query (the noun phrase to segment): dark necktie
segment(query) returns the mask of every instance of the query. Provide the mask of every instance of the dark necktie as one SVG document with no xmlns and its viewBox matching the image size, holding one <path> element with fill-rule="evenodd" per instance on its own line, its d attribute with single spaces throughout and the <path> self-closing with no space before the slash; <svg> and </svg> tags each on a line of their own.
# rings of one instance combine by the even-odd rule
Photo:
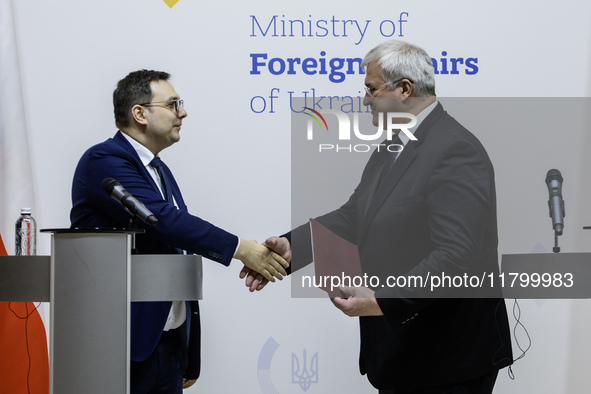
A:
<svg viewBox="0 0 591 394">
<path fill-rule="evenodd" d="M 164 164 L 159 157 L 155 156 L 149 164 L 156 169 L 159 175 L 162 189 L 163 189 L 163 193 L 166 197 L 166 201 L 170 203 L 174 203 L 172 195 L 172 182 L 168 174 L 167 169 Z M 187 340 L 185 344 L 183 344 L 183 351 L 186 352 L 188 351 L 188 347 L 189 339 L 191 331 L 191 327 L 192 307 L 190 301 L 185 301 L 186 311 L 186 318 L 185 322 L 186 328 L 186 336 Z M 184 253 L 181 249 L 175 248 L 178 254 L 182 254 Z"/>
<path fill-rule="evenodd" d="M 397 158 L 401 152 L 391 152 L 386 149 L 377 153 L 380 155 L 381 162 L 375 170 L 375 173 L 368 189 L 369 194 L 367 200 L 368 202 L 366 206 L 366 213 L 374 196 L 381 185 L 386 179 L 389 172 Z M 390 145 L 391 144 L 396 144 L 403 145 L 400 139 L 396 134 L 390 142 L 384 140 L 384 144 Z M 391 149 L 394 150 L 395 146 Z"/>
<path fill-rule="evenodd" d="M 168 202 L 173 203 L 172 192 L 172 183 L 170 179 L 167 175 L 167 172 L 164 167 L 165 165 L 157 155 L 149 164 L 156 169 L 159 175 L 164 196 Z"/>
<path fill-rule="evenodd" d="M 401 152 L 402 151 L 394 151 L 401 148 L 398 145 L 403 145 L 398 135 L 395 135 L 389 145 L 396 145 L 398 146 L 392 146 L 392 152 L 386 150 L 387 157 L 385 158 L 384 163 L 378 184 L 378 187 L 386 179 L 387 175 Z"/>
</svg>

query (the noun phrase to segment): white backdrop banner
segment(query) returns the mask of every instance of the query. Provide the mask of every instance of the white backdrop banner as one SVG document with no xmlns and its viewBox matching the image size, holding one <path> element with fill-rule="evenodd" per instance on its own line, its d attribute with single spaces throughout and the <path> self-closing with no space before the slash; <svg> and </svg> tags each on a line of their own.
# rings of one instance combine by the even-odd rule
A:
<svg viewBox="0 0 591 394">
<path fill-rule="evenodd" d="M 338 2 L 304 0 L 297 3 L 257 0 L 252 1 L 142 0 L 62 1 L 20 0 L 13 3 L 20 66 L 13 57 L 10 63 L 22 76 L 26 117 L 21 99 L 5 89 L 17 73 L 2 81 L 2 105 L 16 105 L 17 120 L 9 126 L 2 123 L 0 146 L 7 146 L 7 133 L 22 138 L 27 123 L 38 202 L 37 218 L 40 228 L 69 227 L 71 181 L 77 161 L 87 148 L 115 134 L 111 96 L 117 81 L 136 69 L 159 69 L 170 72 L 175 89 L 185 101 L 188 117 L 184 119 L 180 142 L 161 153 L 180 186 L 190 212 L 240 236 L 260 241 L 291 229 L 291 115 L 295 97 L 305 97 L 313 110 L 338 100 L 362 107 L 364 76 L 358 61 L 376 44 L 394 38 L 420 45 L 431 55 L 436 72 L 437 94 L 442 97 L 585 97 L 590 95 L 591 3 L 571 0 L 561 2 L 500 0 L 490 4 L 465 0 Z M 249 294 L 237 276 L 242 266 L 234 261 L 229 269 L 205 260 L 202 313 L 203 343 L 201 378 L 187 393 L 376 393 L 358 370 L 359 332 L 357 319 L 346 317 L 326 299 L 292 299 L 289 279 L 268 286 L 261 293 Z M 500 254 L 551 250 L 553 242 L 544 179 L 549 168 L 559 168 L 565 180 L 563 190 L 567 211 L 565 231 L 560 240 L 563 252 L 589 252 L 589 236 L 581 227 L 591 224 L 588 178 L 589 118 L 581 115 L 572 128 L 537 127 L 544 119 L 537 119 L 531 128 L 477 127 L 490 118 L 499 124 L 492 113 L 483 113 L 457 119 L 481 139 L 495 167 L 497 180 Z M 579 393 L 591 385 L 591 377 L 583 368 L 591 363 L 591 309 L 588 301 L 526 300 L 521 302 L 521 318 L 534 342 L 526 357 L 514 366 L 515 381 L 501 371 L 495 393 Z M 14 207 L 2 206 L 12 223 L 21 205 L 33 203 L 20 198 Z M 319 214 L 335 207 L 319 195 L 315 207 Z M 40 235 L 40 254 L 48 254 L 49 237 Z M 9 192 L 2 178 L 1 198 Z M 517 332 L 520 343 L 527 343 L 524 332 Z M 26 144 L 10 149 L 20 153 Z M 449 113 L 459 114 L 450 104 Z"/>
</svg>

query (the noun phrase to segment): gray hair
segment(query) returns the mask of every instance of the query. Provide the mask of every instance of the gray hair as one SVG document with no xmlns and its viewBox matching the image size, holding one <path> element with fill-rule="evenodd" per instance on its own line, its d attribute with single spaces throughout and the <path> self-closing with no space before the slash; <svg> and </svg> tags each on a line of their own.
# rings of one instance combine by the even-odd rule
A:
<svg viewBox="0 0 591 394">
<path fill-rule="evenodd" d="M 381 67 L 382 77 L 390 86 L 390 88 L 394 88 L 393 82 L 405 78 L 412 81 L 416 96 L 424 96 L 435 95 L 435 81 L 433 64 L 429 55 L 422 48 L 406 42 L 395 40 L 391 40 L 383 43 L 370 50 L 364 58 L 362 62 L 362 67 L 366 70 L 371 63 L 377 61 Z"/>
</svg>

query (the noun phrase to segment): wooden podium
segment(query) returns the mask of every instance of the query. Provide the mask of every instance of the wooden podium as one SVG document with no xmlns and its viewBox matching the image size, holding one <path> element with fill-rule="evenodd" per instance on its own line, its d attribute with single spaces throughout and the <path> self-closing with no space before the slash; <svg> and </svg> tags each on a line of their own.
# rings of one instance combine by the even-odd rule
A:
<svg viewBox="0 0 591 394">
<path fill-rule="evenodd" d="M 202 298 L 202 257 L 195 255 L 131 255 L 132 231 L 116 230 L 68 230 L 52 230 L 51 256 L 0 256 L 0 301 L 27 302 L 51 302 L 50 335 L 50 394 L 120 394 L 129 393 L 130 325 L 130 301 L 170 301 L 196 300 Z"/>
</svg>

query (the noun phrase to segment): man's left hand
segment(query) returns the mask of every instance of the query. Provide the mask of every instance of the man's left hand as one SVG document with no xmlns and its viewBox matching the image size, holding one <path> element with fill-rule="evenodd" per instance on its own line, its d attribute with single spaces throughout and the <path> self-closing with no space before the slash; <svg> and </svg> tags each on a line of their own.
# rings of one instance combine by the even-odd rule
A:
<svg viewBox="0 0 591 394">
<path fill-rule="evenodd" d="M 193 380 L 183 378 L 183 389 L 187 389 L 194 385 L 197 379 Z"/>
<path fill-rule="evenodd" d="M 339 297 L 331 298 L 331 300 L 335 306 L 347 315 L 351 317 L 362 316 L 382 316 L 383 314 L 376 300 L 374 291 L 365 287 L 340 287 L 340 290 L 348 296 L 348 298 L 343 298 Z"/>
</svg>

